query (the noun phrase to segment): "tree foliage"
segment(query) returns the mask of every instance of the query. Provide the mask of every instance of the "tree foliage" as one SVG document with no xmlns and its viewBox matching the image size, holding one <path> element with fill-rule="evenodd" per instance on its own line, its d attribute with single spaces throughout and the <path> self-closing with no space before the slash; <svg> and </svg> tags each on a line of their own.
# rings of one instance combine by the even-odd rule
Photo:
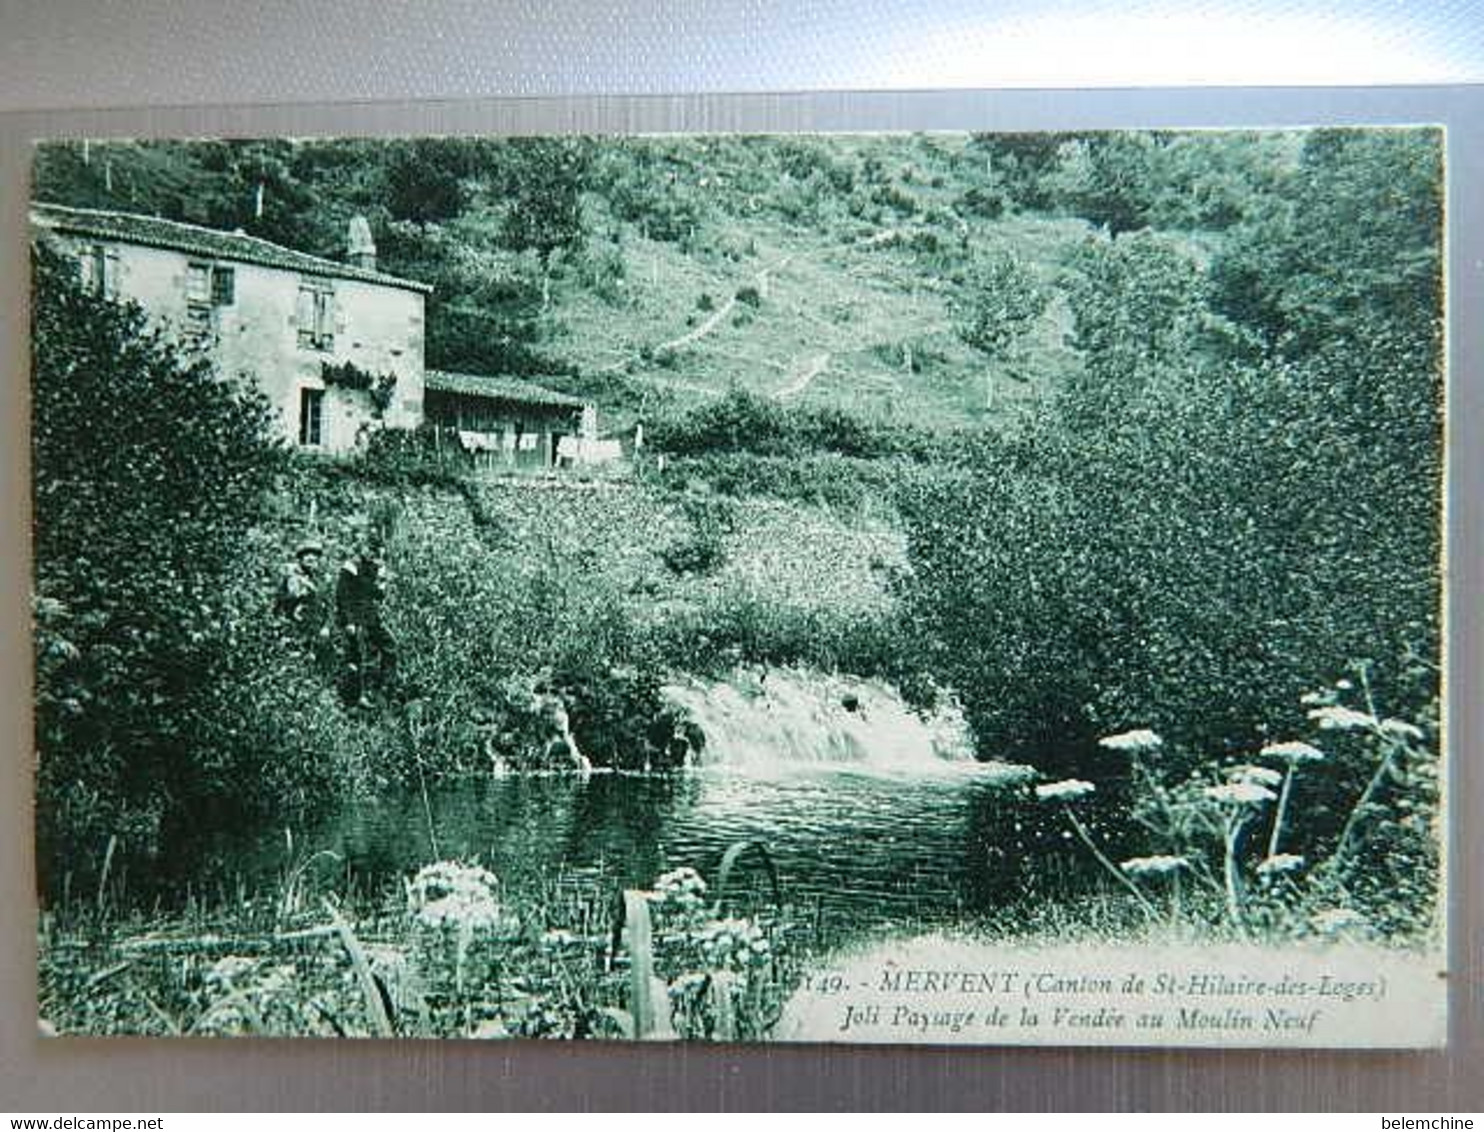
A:
<svg viewBox="0 0 1484 1132">
<path fill-rule="evenodd" d="M 1054 767 L 1084 769 L 1091 738 L 1146 723 L 1208 752 L 1251 742 L 1296 720 L 1299 694 L 1368 657 L 1376 693 L 1397 714 L 1424 716 L 1437 690 L 1441 481 L 1441 329 L 1435 275 L 1439 245 L 1435 137 L 1410 135 L 1312 139 L 1296 176 L 1275 184 L 1278 198 L 1253 207 L 1269 221 L 1236 234 L 1215 267 L 1217 297 L 1199 258 L 1152 232 L 1093 242 L 1073 256 L 1068 297 L 1081 364 L 1051 412 L 1014 438 L 983 442 L 969 453 L 962 476 L 924 484 L 906 496 L 913 571 L 908 597 L 915 623 L 936 645 L 938 670 L 961 691 L 986 753 L 1020 752 Z M 1261 265 L 1244 306 L 1234 303 L 1229 272 L 1235 262 Z M 1303 216 L 1303 236 L 1272 218 Z M 1354 225 L 1332 222 L 1358 208 Z"/>
<path fill-rule="evenodd" d="M 1050 296 L 1019 261 L 1007 254 L 988 258 L 976 265 L 956 310 L 955 331 L 964 342 L 993 361 L 1007 359 L 1014 345 L 1044 313 Z"/>
<path fill-rule="evenodd" d="M 1310 353 L 1376 324 L 1426 326 L 1436 317 L 1441 295 L 1442 149 L 1435 130 L 1360 131 L 1323 129 L 1308 136 L 1295 166 L 1224 245 L 1212 268 L 1214 307 L 1251 329 L 1268 345 L 1291 357 Z"/>
<path fill-rule="evenodd" d="M 512 139 L 502 179 L 509 204 L 501 233 L 507 245 L 517 250 L 532 249 L 546 266 L 558 252 L 578 252 L 586 235 L 581 201 L 591 166 L 590 146 L 582 140 L 557 139 Z"/>
<path fill-rule="evenodd" d="M 141 310 L 91 297 L 77 286 L 70 263 L 40 244 L 34 249 L 33 434 L 37 639 L 37 730 L 43 822 L 77 830 L 98 823 L 127 834 L 129 821 L 157 825 L 213 791 L 227 791 L 229 774 L 206 781 L 240 752 L 241 737 L 223 733 L 223 681 L 242 657 L 242 638 L 258 632 L 243 614 L 236 582 L 260 506 L 282 464 L 282 452 L 270 438 L 268 407 L 258 394 L 220 379 L 206 364 L 187 362 L 147 327 Z"/>
<path fill-rule="evenodd" d="M 1069 374 L 1063 385 L 1060 410 L 1072 425 L 1095 426 L 1106 420 L 1166 369 L 1187 366 L 1197 359 L 1205 317 L 1204 278 L 1199 266 L 1172 241 L 1152 233 L 1137 233 L 1116 241 L 1091 239 L 1072 254 L 1067 297 L 1073 317 L 1073 341 L 1083 357 L 1081 368 Z"/>
</svg>

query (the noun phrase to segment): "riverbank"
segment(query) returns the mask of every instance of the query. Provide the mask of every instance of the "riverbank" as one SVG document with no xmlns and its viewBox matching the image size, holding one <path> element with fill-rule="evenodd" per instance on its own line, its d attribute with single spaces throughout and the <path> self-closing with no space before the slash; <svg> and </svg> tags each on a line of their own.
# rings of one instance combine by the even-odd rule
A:
<svg viewBox="0 0 1484 1132">
<path fill-rule="evenodd" d="M 228 829 L 304 822 L 343 799 L 422 783 L 547 765 L 557 737 L 592 766 L 658 770 L 695 757 L 697 743 L 662 695 L 667 681 L 797 665 L 885 680 L 906 688 L 913 703 L 929 704 L 935 691 L 905 643 L 921 638 L 902 631 L 894 585 L 904 569 L 904 540 L 883 509 L 853 514 L 799 502 L 719 497 L 699 483 L 565 478 L 469 480 L 372 454 L 351 463 L 299 458 L 286 470 L 258 516 L 224 590 L 212 596 L 214 624 L 231 638 L 192 663 L 211 670 L 207 697 L 172 709 L 210 757 L 181 757 L 169 774 L 132 778 L 122 791 L 106 758 L 44 759 L 39 866 L 48 900 L 66 881 L 90 889 L 107 854 L 147 866 L 202 823 Z M 344 697 L 350 653 L 333 622 L 333 593 L 340 564 L 354 556 L 370 528 L 383 535 L 388 575 L 382 615 L 394 647 L 394 672 L 365 706 Z M 305 541 L 320 545 L 321 634 L 305 631 L 273 610 L 286 567 Z M 38 609 L 38 645 L 44 664 L 75 665 L 74 628 Z"/>
<path fill-rule="evenodd" d="M 42 1014 L 60 1032 L 327 1034 L 375 1034 L 358 963 L 367 966 L 378 997 L 412 1003 L 391 1017 L 394 1033 L 412 1036 L 624 1036 L 611 1011 L 640 1015 L 624 893 L 653 892 L 650 956 L 642 992 L 660 1021 L 674 1001 L 683 1020 L 670 1027 L 685 1037 L 722 1025 L 711 987 L 724 982 L 743 999 L 725 1026 L 760 1034 L 811 965 L 839 946 L 928 925 L 953 926 L 995 902 L 1000 889 L 1035 889 L 1051 858 L 1027 851 L 1022 829 L 1038 812 L 1023 791 L 1023 769 L 961 762 L 924 763 L 915 773 L 854 762 L 799 762 L 756 773 L 525 775 L 478 779 L 355 802 L 320 826 L 194 846 L 188 873 L 178 877 L 109 874 L 95 890 L 76 887 L 43 916 L 39 941 Z M 982 837 L 995 844 L 994 856 L 981 857 L 972 849 Z M 428 923 L 428 902 L 453 898 Z"/>
<path fill-rule="evenodd" d="M 196 903 L 179 915 L 115 914 L 105 903 L 70 905 L 42 917 L 39 940 L 39 1022 L 45 1034 L 202 1036 L 756 1040 L 767 1036 L 811 949 L 796 911 L 776 901 L 761 903 L 735 877 L 744 847 L 768 861 L 764 850 L 743 844 L 724 863 L 714 893 L 691 868 L 672 869 L 644 888 L 622 891 L 606 870 L 566 869 L 514 886 L 479 865 L 434 861 L 379 891 L 333 890 L 317 872 L 318 853 L 300 860 L 270 889 Z"/>
</svg>

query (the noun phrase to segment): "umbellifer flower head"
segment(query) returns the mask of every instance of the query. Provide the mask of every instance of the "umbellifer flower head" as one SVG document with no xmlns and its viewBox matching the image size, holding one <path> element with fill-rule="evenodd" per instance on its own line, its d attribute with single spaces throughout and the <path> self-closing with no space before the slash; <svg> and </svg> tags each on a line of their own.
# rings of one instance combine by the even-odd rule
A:
<svg viewBox="0 0 1484 1132">
<path fill-rule="evenodd" d="M 1422 730 L 1409 722 L 1393 718 L 1389 718 L 1381 722 L 1380 727 L 1381 731 L 1391 737 L 1421 740 L 1424 736 Z"/>
<path fill-rule="evenodd" d="M 492 927 L 500 920 L 500 910 L 494 894 L 498 881 L 494 874 L 480 867 L 451 861 L 442 861 L 423 867 L 407 885 L 410 910 L 420 923 L 432 927 L 458 927 L 464 929 Z"/>
<path fill-rule="evenodd" d="M 697 871 L 688 867 L 681 867 L 662 874 L 655 882 L 655 891 L 660 894 L 675 893 L 692 893 L 697 896 L 703 896 L 708 886 Z"/>
<path fill-rule="evenodd" d="M 1155 876 L 1166 875 L 1188 866 L 1188 861 L 1184 856 L 1155 855 L 1129 859 L 1120 863 L 1120 869 L 1132 876 Z"/>
<path fill-rule="evenodd" d="M 1162 738 L 1150 729 L 1135 729 L 1099 739 L 1099 745 L 1108 749 L 1123 752 L 1138 753 L 1156 750 L 1162 746 Z"/>
<path fill-rule="evenodd" d="M 1254 783 L 1260 786 L 1269 787 L 1275 786 L 1281 783 L 1283 777 L 1281 773 L 1270 768 L 1252 765 L 1239 765 L 1229 769 L 1227 773 L 1229 781 Z"/>
<path fill-rule="evenodd" d="M 757 925 L 746 919 L 730 919 L 713 922 L 696 936 L 702 952 L 713 966 L 720 968 L 729 967 L 741 969 L 766 963 L 771 953 L 771 945 Z"/>
<path fill-rule="evenodd" d="M 1045 801 L 1069 801 L 1091 794 L 1095 789 L 1092 783 L 1075 779 L 1068 779 L 1035 787 L 1037 799 Z"/>
<path fill-rule="evenodd" d="M 1221 803 L 1242 805 L 1257 804 L 1275 799 L 1272 791 L 1261 785 L 1250 781 L 1240 781 L 1206 788 L 1204 792 L 1205 796 Z"/>
<path fill-rule="evenodd" d="M 1280 853 L 1268 857 L 1258 864 L 1256 870 L 1260 876 L 1269 876 L 1285 874 L 1297 871 L 1303 867 L 1305 860 L 1303 856 L 1294 854 Z"/>
<path fill-rule="evenodd" d="M 1308 712 L 1308 717 L 1317 722 L 1319 727 L 1324 730 L 1342 730 L 1373 729 L 1379 726 L 1379 722 L 1374 715 L 1338 705 L 1328 705 L 1313 709 Z"/>
<path fill-rule="evenodd" d="M 1322 751 L 1306 742 L 1298 741 L 1285 741 L 1264 746 L 1259 753 L 1260 757 L 1278 758 L 1292 763 L 1321 761 L 1326 757 Z"/>
<path fill-rule="evenodd" d="M 681 867 L 661 875 L 655 882 L 654 897 L 660 907 L 682 913 L 696 912 L 703 906 L 707 886 L 703 878 L 693 868 Z"/>
<path fill-rule="evenodd" d="M 1337 933 L 1346 929 L 1362 927 L 1367 921 L 1358 913 L 1348 908 L 1333 908 L 1318 912 L 1311 917 L 1310 922 L 1317 930 L 1326 933 Z"/>
</svg>

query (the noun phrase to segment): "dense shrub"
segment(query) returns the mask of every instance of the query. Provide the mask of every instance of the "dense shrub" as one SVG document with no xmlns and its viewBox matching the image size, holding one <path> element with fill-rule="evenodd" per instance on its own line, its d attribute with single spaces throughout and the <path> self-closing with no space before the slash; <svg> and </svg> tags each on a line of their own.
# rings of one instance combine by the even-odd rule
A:
<svg viewBox="0 0 1484 1132">
<path fill-rule="evenodd" d="M 466 470 L 463 454 L 455 447 L 456 441 L 448 436 L 440 439 L 431 426 L 414 429 L 385 428 L 372 431 L 357 466 L 358 473 L 371 482 L 400 487 L 455 484 L 461 482 Z"/>
<path fill-rule="evenodd" d="M 1395 707 L 1414 715 L 1436 690 L 1436 671 L 1398 659 L 1437 657 L 1440 479 L 1438 338 L 1426 330 L 1385 330 L 1335 346 L 1302 365 L 1167 367 L 1139 393 L 1124 396 L 1116 413 L 1099 411 L 1097 429 L 1045 428 L 975 453 L 971 486 L 949 494 L 919 490 L 908 505 L 914 572 L 913 608 L 944 649 L 945 675 L 961 689 L 981 738 L 1044 758 L 1075 760 L 1085 739 L 1141 719 L 1165 726 L 1187 746 L 1249 740 L 1273 704 L 1292 704 L 1309 683 L 1353 657 L 1373 657 L 1377 687 Z"/>
<path fill-rule="evenodd" d="M 721 567 L 726 559 L 725 537 L 736 527 L 735 507 L 728 500 L 693 497 L 685 500 L 684 509 L 691 528 L 686 535 L 663 548 L 660 553 L 661 559 L 670 570 L 679 575 L 712 573 Z"/>
<path fill-rule="evenodd" d="M 1306 356 L 1330 341 L 1383 325 L 1422 327 L 1436 319 L 1442 287 L 1442 250 L 1439 236 L 1443 214 L 1442 145 L 1437 130 L 1318 130 L 1307 136 L 1296 167 L 1289 169 L 1275 191 L 1257 198 L 1212 265 L 1213 306 L 1257 333 L 1263 343 L 1289 357 Z"/>
<path fill-rule="evenodd" d="M 1166 728 L 1182 750 L 1217 751 L 1294 720 L 1273 717 L 1271 704 L 1295 705 L 1300 692 L 1354 658 L 1371 658 L 1371 687 L 1397 714 L 1417 719 L 1438 692 L 1441 476 L 1441 338 L 1436 269 L 1440 242 L 1436 137 L 1419 131 L 1375 136 L 1342 133 L 1311 136 L 1299 167 L 1215 262 L 1215 288 L 1190 246 L 1147 233 L 1093 241 L 1071 256 L 1068 295 L 1081 362 L 1050 413 L 1010 441 L 983 444 L 966 462 L 970 485 L 909 493 L 913 616 L 938 643 L 944 674 L 961 689 L 981 739 L 1075 769 L 1091 737 L 1143 721 Z M 1375 226 L 1351 221 L 1362 202 L 1387 216 Z"/>
<path fill-rule="evenodd" d="M 520 767 L 543 735 L 536 700 L 557 696 L 582 754 L 598 765 L 632 765 L 645 759 L 644 732 L 659 710 L 657 668 L 619 593 L 584 561 L 549 546 L 543 555 L 512 544 L 491 546 L 473 536 L 409 527 L 392 542 L 390 559 L 394 582 L 388 601 L 388 621 L 403 658 L 400 670 L 408 695 L 417 698 L 418 754 L 423 769 L 436 774 L 488 769 L 491 756 Z M 385 777 L 404 778 L 416 768 L 394 751 L 395 761 L 382 769 Z"/>
<path fill-rule="evenodd" d="M 1130 403 L 1095 432 L 1036 434 L 979 451 L 970 488 L 948 495 L 919 490 L 909 506 L 917 610 L 945 645 L 950 680 L 966 691 L 971 712 L 984 737 L 1044 754 L 1076 752 L 1078 737 L 1119 728 L 1132 719 L 1166 719 L 1192 742 L 1249 737 L 1267 703 L 1293 703 L 1306 684 L 1353 656 L 1373 656 L 1387 694 L 1413 712 L 1428 691 L 1394 662 L 1406 652 L 1435 658 L 1438 645 L 1439 462 L 1437 341 L 1422 334 L 1352 344 L 1305 366 L 1234 367 L 1222 373 L 1167 374 L 1156 395 Z"/>
<path fill-rule="evenodd" d="M 722 397 L 686 412 L 663 416 L 650 425 L 649 440 L 658 449 L 674 455 L 691 456 L 722 452 L 745 452 L 763 456 L 803 456 L 824 453 L 867 459 L 900 456 L 931 460 L 946 448 L 940 437 L 912 426 L 868 419 L 836 406 L 795 406 L 735 388 Z"/>
<path fill-rule="evenodd" d="M 244 597 L 242 579 L 255 579 L 248 536 L 285 460 L 270 434 L 270 410 L 258 395 L 218 377 L 205 363 L 188 362 L 164 339 L 148 331 L 141 310 L 91 297 L 77 286 L 70 264 L 41 245 L 33 253 L 33 433 L 37 634 L 38 809 L 44 873 L 55 855 L 116 833 L 136 847 L 157 847 L 160 829 L 208 804 L 249 810 L 275 795 L 295 747 L 258 748 L 259 729 L 239 729 L 240 713 L 218 710 L 244 693 L 244 681 L 272 694 L 286 717 L 309 708 L 281 666 L 263 662 L 275 652 L 267 592 Z"/>
</svg>

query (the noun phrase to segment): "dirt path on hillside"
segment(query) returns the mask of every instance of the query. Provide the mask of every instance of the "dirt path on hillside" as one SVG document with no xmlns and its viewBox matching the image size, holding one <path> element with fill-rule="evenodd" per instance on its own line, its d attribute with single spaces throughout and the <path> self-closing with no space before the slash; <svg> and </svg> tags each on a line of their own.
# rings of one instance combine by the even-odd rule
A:
<svg viewBox="0 0 1484 1132">
<path fill-rule="evenodd" d="M 803 367 L 786 383 L 772 394 L 775 399 L 782 400 L 790 398 L 804 391 L 812 381 L 828 368 L 831 358 L 828 351 L 806 357 Z"/>
<path fill-rule="evenodd" d="M 656 354 L 674 352 L 685 348 L 709 334 L 727 318 L 734 309 L 738 301 L 738 292 L 734 291 L 732 295 L 694 329 L 676 339 L 658 345 L 653 349 Z M 769 276 L 787 266 L 790 258 L 787 257 L 771 267 L 762 269 L 753 276 L 752 285 L 761 296 L 766 296 Z"/>
<path fill-rule="evenodd" d="M 734 310 L 738 302 L 738 292 L 744 288 L 739 288 L 697 326 L 682 336 L 656 345 L 649 351 L 655 356 L 677 352 L 692 345 L 712 332 L 723 323 Z M 760 270 L 752 276 L 751 283 L 760 297 L 767 297 L 769 277 L 774 273 L 782 271 L 792 258 L 786 257 L 775 264 Z M 632 354 L 620 361 L 595 369 L 594 373 L 614 372 L 623 369 L 641 355 Z"/>
</svg>

